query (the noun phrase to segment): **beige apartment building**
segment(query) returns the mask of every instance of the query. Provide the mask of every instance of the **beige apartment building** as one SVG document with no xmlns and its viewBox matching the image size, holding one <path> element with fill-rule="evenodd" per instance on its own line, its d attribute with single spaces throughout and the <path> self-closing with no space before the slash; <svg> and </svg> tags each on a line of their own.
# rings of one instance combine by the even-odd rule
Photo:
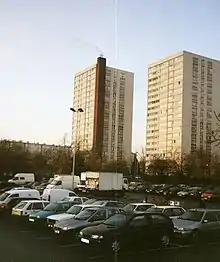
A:
<svg viewBox="0 0 220 262">
<path fill-rule="evenodd" d="M 210 131 L 216 128 L 216 119 L 214 115 L 214 111 L 220 114 L 220 61 L 219 61 L 188 52 L 184 51 L 150 65 L 148 71 L 148 100 L 147 119 L 146 148 L 148 160 L 155 156 L 165 157 L 174 156 L 181 156 L 185 153 L 193 152 L 200 148 L 207 151 L 218 152 L 219 148 L 210 143 Z"/>
<path fill-rule="evenodd" d="M 97 153 L 105 157 L 109 160 L 113 160 L 126 158 L 131 155 L 132 137 L 133 100 L 134 74 L 130 72 L 106 66 L 106 59 L 102 57 L 99 57 L 96 64 L 86 69 L 81 71 L 75 75 L 74 84 L 74 97 L 73 108 L 77 111 L 80 107 L 84 112 L 77 112 L 73 114 L 72 133 L 72 138 L 73 144 L 78 144 L 82 150 L 88 150 L 95 149 Z"/>
</svg>

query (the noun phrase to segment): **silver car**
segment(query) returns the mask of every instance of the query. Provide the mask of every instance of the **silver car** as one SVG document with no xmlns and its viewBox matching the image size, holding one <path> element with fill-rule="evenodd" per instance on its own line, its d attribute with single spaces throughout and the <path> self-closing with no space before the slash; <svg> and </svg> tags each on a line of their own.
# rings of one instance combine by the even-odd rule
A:
<svg viewBox="0 0 220 262">
<path fill-rule="evenodd" d="M 207 240 L 208 239 L 212 239 L 216 236 L 220 236 L 220 210 L 216 209 L 191 209 L 186 212 L 187 213 L 182 214 L 179 218 L 173 219 L 174 227 L 174 232 L 176 237 L 184 238 L 188 238 L 192 240 L 196 240 L 196 241 L 203 238 Z"/>
</svg>

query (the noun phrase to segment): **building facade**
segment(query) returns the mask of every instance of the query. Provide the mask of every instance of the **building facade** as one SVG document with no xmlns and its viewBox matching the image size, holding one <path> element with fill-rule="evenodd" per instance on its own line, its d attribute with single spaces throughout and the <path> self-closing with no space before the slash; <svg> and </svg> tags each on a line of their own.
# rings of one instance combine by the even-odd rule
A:
<svg viewBox="0 0 220 262">
<path fill-rule="evenodd" d="M 77 143 L 82 150 L 89 150 L 94 149 L 101 156 L 105 156 L 109 160 L 123 159 L 130 155 L 131 151 L 132 139 L 133 102 L 134 73 L 106 66 L 106 59 L 102 57 L 99 57 L 96 64 L 76 74 L 74 81 L 74 98 L 73 107 L 76 111 L 80 108 L 84 111 L 73 113 L 72 136 L 73 145 Z"/>
<path fill-rule="evenodd" d="M 148 160 L 155 156 L 166 157 L 177 155 L 181 156 L 185 153 L 194 152 L 199 149 L 205 150 L 207 152 L 217 152 L 219 149 L 210 143 L 210 133 L 216 126 L 216 118 L 213 112 L 220 113 L 220 105 L 219 101 L 220 97 L 220 61 L 215 60 L 188 52 L 184 51 L 182 52 L 150 65 L 148 71 L 148 100 L 146 138 L 146 149 Z"/>
</svg>

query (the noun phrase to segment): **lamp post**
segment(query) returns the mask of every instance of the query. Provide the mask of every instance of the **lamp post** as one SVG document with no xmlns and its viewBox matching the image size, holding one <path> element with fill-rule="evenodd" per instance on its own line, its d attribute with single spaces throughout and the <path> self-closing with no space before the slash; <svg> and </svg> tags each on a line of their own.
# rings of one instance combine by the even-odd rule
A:
<svg viewBox="0 0 220 262">
<path fill-rule="evenodd" d="M 73 157 L 72 165 L 72 169 L 73 185 L 73 190 L 74 188 L 74 182 L 75 166 L 75 156 L 76 158 L 75 149 L 75 141 L 76 143 L 74 136 L 73 138 L 73 146 L 74 146 L 72 151 Z M 71 107 L 70 110 L 71 111 L 74 113 L 82 113 L 85 111 L 81 108 L 75 109 Z"/>
</svg>

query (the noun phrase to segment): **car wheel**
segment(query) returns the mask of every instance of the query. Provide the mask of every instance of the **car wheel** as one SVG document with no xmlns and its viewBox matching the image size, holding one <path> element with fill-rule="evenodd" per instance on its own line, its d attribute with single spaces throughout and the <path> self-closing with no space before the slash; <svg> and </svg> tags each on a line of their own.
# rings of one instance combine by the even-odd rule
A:
<svg viewBox="0 0 220 262">
<path fill-rule="evenodd" d="M 169 246 L 170 242 L 170 237 L 167 235 L 163 235 L 160 240 L 162 247 L 166 247 Z"/>
</svg>

